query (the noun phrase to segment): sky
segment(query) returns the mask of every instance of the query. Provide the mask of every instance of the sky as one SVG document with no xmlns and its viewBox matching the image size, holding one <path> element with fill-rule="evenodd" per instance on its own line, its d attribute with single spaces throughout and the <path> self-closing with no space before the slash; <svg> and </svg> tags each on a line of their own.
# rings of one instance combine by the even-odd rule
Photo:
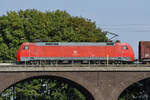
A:
<svg viewBox="0 0 150 100">
<path fill-rule="evenodd" d="M 4 15 L 8 11 L 17 11 L 21 9 L 23 10 L 28 9 L 37 9 L 44 12 L 45 11 L 54 11 L 58 9 L 63 11 L 65 10 L 66 11 L 73 16 L 81 16 L 85 18 L 91 19 L 92 21 L 96 22 L 97 27 L 100 27 L 103 31 L 107 31 L 115 33 L 119 35 L 119 36 L 115 38 L 121 40 L 121 42 L 125 42 L 130 44 L 132 46 L 135 53 L 136 59 L 138 56 L 138 42 L 141 41 L 150 41 L 150 0 L 0 0 L 0 16 Z"/>
</svg>

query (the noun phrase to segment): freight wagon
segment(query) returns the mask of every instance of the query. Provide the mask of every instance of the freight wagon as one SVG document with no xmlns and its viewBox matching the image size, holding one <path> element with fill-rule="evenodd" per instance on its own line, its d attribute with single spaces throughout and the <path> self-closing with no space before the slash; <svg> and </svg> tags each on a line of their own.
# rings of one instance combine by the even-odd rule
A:
<svg viewBox="0 0 150 100">
<path fill-rule="evenodd" d="M 146 63 L 150 63 L 150 41 L 140 41 L 139 44 L 139 61 L 145 64 Z"/>
</svg>

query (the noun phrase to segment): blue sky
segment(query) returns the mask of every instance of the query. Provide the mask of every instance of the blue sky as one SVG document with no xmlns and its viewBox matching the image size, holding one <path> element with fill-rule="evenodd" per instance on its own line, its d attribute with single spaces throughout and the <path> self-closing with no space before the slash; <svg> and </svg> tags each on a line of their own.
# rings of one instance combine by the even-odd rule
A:
<svg viewBox="0 0 150 100">
<path fill-rule="evenodd" d="M 4 14 L 8 11 L 17 11 L 20 9 L 24 9 L 22 10 L 29 9 L 37 9 L 41 11 L 53 11 L 58 9 L 61 10 L 65 10 L 73 16 L 81 16 L 92 20 L 96 22 L 97 26 L 101 28 L 105 31 L 108 31 L 116 33 L 120 36 L 119 37 L 115 39 L 119 39 L 123 42 L 126 42 L 130 44 L 133 48 L 137 57 L 138 46 L 138 42 L 142 40 L 144 41 L 149 40 L 150 40 L 150 8 L 149 3 L 150 5 L 150 0 L 0 0 L 0 16 Z"/>
</svg>

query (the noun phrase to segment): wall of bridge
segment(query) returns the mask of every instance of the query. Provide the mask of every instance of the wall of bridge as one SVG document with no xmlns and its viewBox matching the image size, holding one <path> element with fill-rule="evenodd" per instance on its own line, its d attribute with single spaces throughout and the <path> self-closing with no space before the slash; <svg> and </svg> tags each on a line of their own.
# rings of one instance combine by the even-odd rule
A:
<svg viewBox="0 0 150 100">
<path fill-rule="evenodd" d="M 132 70 L 122 69 L 117 70 L 113 68 L 111 70 L 108 68 L 92 68 L 86 69 L 80 68 L 80 70 L 75 69 L 77 68 L 72 68 L 72 70 L 69 68 L 65 68 L 61 70 L 59 68 L 59 70 L 55 68 L 52 70 L 45 69 L 41 68 L 35 68 L 35 70 L 31 70 L 31 68 L 24 70 L 26 68 L 18 68 L 17 71 L 10 67 L 6 71 L 5 67 L 4 69 L 0 68 L 0 92 L 4 91 L 4 90 L 12 85 L 17 83 L 23 80 L 40 76 L 60 77 L 58 78 L 62 79 L 66 79 L 75 84 L 82 87 L 86 90 L 93 96 L 94 100 L 117 100 L 119 96 L 127 87 L 136 82 L 150 77 L 150 71 L 148 70 Z"/>
</svg>

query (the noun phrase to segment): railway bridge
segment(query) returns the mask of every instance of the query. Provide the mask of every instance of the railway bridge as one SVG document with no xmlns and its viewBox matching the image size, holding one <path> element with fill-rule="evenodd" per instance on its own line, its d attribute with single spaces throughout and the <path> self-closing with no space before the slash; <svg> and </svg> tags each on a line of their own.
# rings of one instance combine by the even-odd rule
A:
<svg viewBox="0 0 150 100">
<path fill-rule="evenodd" d="M 4 66 L 0 66 L 0 92 L 2 93 L 4 90 L 13 85 L 24 80 L 40 76 L 55 77 L 60 78 L 58 79 L 66 80 L 72 84 L 82 88 L 83 89 L 87 92 L 90 93 L 91 99 L 92 100 L 118 100 L 119 95 L 128 87 L 132 84 L 139 81 L 150 77 L 150 67 L 125 67 L 127 66 L 121 67 L 58 67 L 32 66 L 22 66 L 10 65 L 6 65 Z"/>
</svg>

